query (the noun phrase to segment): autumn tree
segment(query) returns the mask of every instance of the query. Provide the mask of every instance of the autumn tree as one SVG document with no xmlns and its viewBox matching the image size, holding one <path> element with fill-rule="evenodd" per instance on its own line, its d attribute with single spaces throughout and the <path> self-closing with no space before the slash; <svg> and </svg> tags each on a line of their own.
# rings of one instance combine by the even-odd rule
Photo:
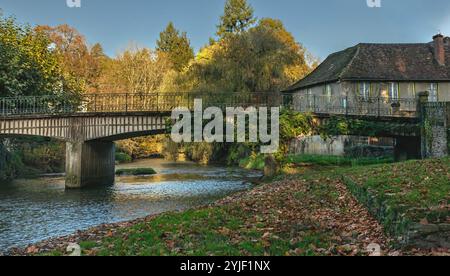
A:
<svg viewBox="0 0 450 276">
<path fill-rule="evenodd" d="M 53 43 L 61 58 L 61 62 L 66 73 L 75 76 L 79 82 L 85 86 L 84 90 L 94 92 L 98 90 L 97 81 L 100 76 L 102 63 L 106 57 L 100 44 L 95 44 L 91 49 L 87 44 L 85 37 L 74 28 L 66 24 L 54 27 L 46 26 L 40 26 L 36 27 L 36 31 L 46 34 Z"/>
<path fill-rule="evenodd" d="M 222 38 L 228 34 L 233 34 L 240 33 L 246 30 L 253 25 L 257 21 L 254 17 L 254 11 L 252 7 L 248 4 L 246 0 L 227 0 L 224 9 L 224 13 L 220 19 L 220 24 L 216 27 L 218 28 L 217 35 Z"/>
<path fill-rule="evenodd" d="M 170 68 L 170 62 L 165 53 L 153 51 L 147 48 L 142 48 L 135 45 L 132 45 L 117 57 L 114 62 L 114 70 L 111 81 L 116 83 L 116 87 L 120 87 L 125 91 L 131 93 L 143 93 L 158 92 L 160 86 L 165 74 Z"/>
<path fill-rule="evenodd" d="M 62 95 L 66 93 L 78 93 L 80 88 L 74 85 L 73 77 L 64 74 L 60 64 L 58 54 L 52 49 L 50 39 L 44 34 L 34 30 L 26 25 L 24 26 L 19 24 L 12 18 L 4 18 L 0 17 L 0 96 L 34 95 L 45 94 Z"/>
<path fill-rule="evenodd" d="M 156 50 L 165 53 L 172 63 L 175 70 L 179 71 L 183 70 L 194 57 L 194 52 L 191 46 L 188 38 L 186 32 L 181 33 L 177 30 L 172 22 L 170 22 L 164 31 L 160 33 L 160 37 L 157 41 L 157 46 Z"/>
</svg>

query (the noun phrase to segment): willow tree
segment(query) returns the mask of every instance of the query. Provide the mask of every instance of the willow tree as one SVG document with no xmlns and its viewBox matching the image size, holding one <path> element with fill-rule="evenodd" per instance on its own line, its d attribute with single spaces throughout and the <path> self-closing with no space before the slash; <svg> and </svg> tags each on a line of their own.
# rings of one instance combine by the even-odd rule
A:
<svg viewBox="0 0 450 276">
<path fill-rule="evenodd" d="M 194 90 L 213 91 L 246 92 L 271 92 L 281 90 L 292 84 L 293 80 L 298 80 L 308 73 L 311 69 L 306 57 L 307 52 L 284 27 L 281 21 L 267 18 L 259 21 L 257 25 L 241 33 L 230 36 L 202 49 L 197 56 L 195 61 L 190 68 L 190 76 L 194 85 Z"/>
</svg>

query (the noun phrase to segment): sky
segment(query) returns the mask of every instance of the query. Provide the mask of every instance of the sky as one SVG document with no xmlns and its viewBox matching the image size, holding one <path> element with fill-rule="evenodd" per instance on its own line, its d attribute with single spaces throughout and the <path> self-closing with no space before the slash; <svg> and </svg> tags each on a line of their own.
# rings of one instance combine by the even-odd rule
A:
<svg viewBox="0 0 450 276">
<path fill-rule="evenodd" d="M 372 8 L 368 6 L 367 0 L 248 0 L 254 9 L 256 18 L 270 17 L 282 20 L 287 30 L 312 53 L 323 60 L 330 54 L 361 42 L 398 43 L 425 42 L 431 41 L 432 36 L 439 32 L 450 36 L 450 0 L 368 0 L 381 3 L 381 7 Z M 225 0 L 71 0 L 81 2 L 81 8 L 69 8 L 65 0 L 0 0 L 0 8 L 5 16 L 15 16 L 19 22 L 33 25 L 56 25 L 66 23 L 78 29 L 87 39 L 90 44 L 101 43 L 108 55 L 113 56 L 125 49 L 130 42 L 143 46 L 154 48 L 160 33 L 169 21 L 173 21 L 178 29 L 186 31 L 195 50 L 208 43 L 209 37 L 214 37 Z"/>
</svg>

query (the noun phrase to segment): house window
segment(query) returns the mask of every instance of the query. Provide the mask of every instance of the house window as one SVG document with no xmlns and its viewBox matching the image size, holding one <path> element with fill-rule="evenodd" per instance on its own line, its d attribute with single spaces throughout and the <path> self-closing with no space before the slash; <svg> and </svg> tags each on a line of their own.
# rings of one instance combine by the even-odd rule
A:
<svg viewBox="0 0 450 276">
<path fill-rule="evenodd" d="M 393 100 L 395 100 L 399 99 L 399 84 L 397 83 L 389 83 L 389 98 Z"/>
<path fill-rule="evenodd" d="M 328 84 L 327 86 L 326 84 L 325 91 L 325 100 L 328 104 L 329 103 L 331 102 L 332 94 L 332 86 Z"/>
<path fill-rule="evenodd" d="M 359 86 L 360 95 L 362 99 L 367 100 L 370 96 L 370 83 L 366 82 L 361 82 Z"/>
<path fill-rule="evenodd" d="M 429 101 L 433 102 L 437 102 L 438 100 L 438 83 L 431 83 L 430 86 L 430 90 Z"/>
<path fill-rule="evenodd" d="M 308 88 L 310 89 L 307 89 L 307 101 L 308 107 L 312 107 L 313 105 L 313 100 L 314 100 L 313 96 L 313 92 L 312 88 Z"/>
</svg>

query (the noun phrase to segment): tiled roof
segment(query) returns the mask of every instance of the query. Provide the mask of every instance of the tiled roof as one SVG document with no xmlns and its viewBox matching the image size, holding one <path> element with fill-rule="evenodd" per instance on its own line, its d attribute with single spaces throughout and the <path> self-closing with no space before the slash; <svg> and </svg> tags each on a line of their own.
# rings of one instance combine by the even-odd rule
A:
<svg viewBox="0 0 450 276">
<path fill-rule="evenodd" d="M 335 53 L 331 55 L 309 75 L 292 86 L 286 91 L 293 91 L 320 84 L 341 81 L 363 80 L 368 81 L 450 81 L 450 38 L 446 37 L 444 41 L 446 56 L 446 61 L 445 65 L 439 65 L 434 56 L 434 43 L 410 44 L 359 44 L 340 52 Z"/>
</svg>

